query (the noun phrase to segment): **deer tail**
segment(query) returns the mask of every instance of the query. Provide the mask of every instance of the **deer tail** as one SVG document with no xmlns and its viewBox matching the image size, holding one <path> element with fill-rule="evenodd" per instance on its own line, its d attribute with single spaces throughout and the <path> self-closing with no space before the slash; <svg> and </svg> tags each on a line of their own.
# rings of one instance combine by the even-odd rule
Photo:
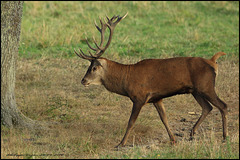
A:
<svg viewBox="0 0 240 160">
<path fill-rule="evenodd" d="M 225 55 L 227 54 L 223 52 L 219 52 L 215 54 L 210 60 L 215 63 L 216 63 L 216 60 L 221 56 Z"/>
</svg>

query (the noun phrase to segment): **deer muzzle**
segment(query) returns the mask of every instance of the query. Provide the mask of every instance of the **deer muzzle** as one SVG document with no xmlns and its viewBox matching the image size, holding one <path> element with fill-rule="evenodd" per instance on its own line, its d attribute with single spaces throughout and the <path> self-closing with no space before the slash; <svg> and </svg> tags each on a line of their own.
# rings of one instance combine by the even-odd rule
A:
<svg viewBox="0 0 240 160">
<path fill-rule="evenodd" d="M 81 82 L 84 86 L 88 86 L 89 84 L 85 78 L 83 78 Z"/>
</svg>

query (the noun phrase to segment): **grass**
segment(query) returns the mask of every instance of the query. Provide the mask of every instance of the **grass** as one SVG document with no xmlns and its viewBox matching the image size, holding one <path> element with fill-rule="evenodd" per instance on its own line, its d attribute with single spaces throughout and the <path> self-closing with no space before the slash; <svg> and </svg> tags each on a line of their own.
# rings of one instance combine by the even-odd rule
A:
<svg viewBox="0 0 240 160">
<path fill-rule="evenodd" d="M 59 57 L 70 57 L 75 56 L 72 49 L 80 47 L 86 52 L 87 46 L 84 40 L 86 35 L 90 40 L 93 35 L 99 38 L 99 34 L 94 26 L 94 19 L 99 25 L 98 16 L 104 18 L 105 15 L 112 16 L 116 14 L 122 15 L 129 11 L 128 17 L 118 25 L 115 32 L 111 46 L 105 56 L 110 57 L 115 55 L 145 58 L 158 58 L 163 55 L 172 56 L 209 56 L 218 51 L 223 51 L 227 53 L 229 57 L 233 57 L 238 56 L 239 50 L 239 10 L 238 6 L 239 2 L 26 2 L 24 5 L 24 14 L 22 20 L 22 32 L 20 48 L 20 56 L 27 57 L 40 57 L 44 56 Z"/>
<path fill-rule="evenodd" d="M 182 141 L 178 146 L 173 146 L 161 144 L 165 147 L 163 147 L 159 148 L 153 145 L 152 146 L 142 147 L 134 147 L 131 149 L 127 150 L 124 154 L 111 156 L 113 155 L 106 155 L 99 158 L 122 158 L 127 159 L 125 158 L 138 159 L 188 159 L 211 158 L 222 159 L 233 158 L 237 158 L 231 156 L 234 155 L 230 152 L 227 153 L 229 154 L 222 153 L 223 150 L 226 150 L 227 146 L 228 145 L 224 145 L 218 146 L 216 142 L 208 142 L 210 141 L 205 139 L 200 142 L 200 143 L 195 141 L 193 142 Z"/>
<path fill-rule="evenodd" d="M 1 126 L 1 158 L 24 158 L 28 159 L 67 158 L 152 158 L 160 159 L 167 158 L 186 158 L 190 159 L 194 158 L 239 159 L 239 7 L 239 2 L 29 2 L 25 1 L 24 7 L 19 58 L 17 65 L 15 94 L 18 107 L 25 115 L 35 120 L 58 123 L 51 126 L 52 130 L 31 132 L 26 130 L 11 129 Z M 94 21 L 99 16 L 118 14 L 122 15 L 128 11 L 128 15 L 116 28 L 111 45 L 103 56 L 121 63 L 133 63 L 145 58 L 163 58 L 177 56 L 197 56 L 209 58 L 218 51 L 223 51 L 228 54 L 219 59 L 219 70 L 216 82 L 216 91 L 220 98 L 226 102 L 229 108 L 228 123 L 230 138 L 223 144 L 222 139 L 222 133 L 221 114 L 215 107 L 201 125 L 194 140 L 188 142 L 190 130 L 201 114 L 201 108 L 191 95 L 183 95 L 167 98 L 164 102 L 170 126 L 178 142 L 175 146 L 169 145 L 169 137 L 156 111 L 151 104 L 144 106 L 129 137 L 126 147 L 119 150 L 114 149 L 124 135 L 126 127 L 131 111 L 131 101 L 124 97 L 108 92 L 103 86 L 95 86 L 83 87 L 80 82 L 88 67 L 89 62 L 79 59 L 73 52 L 73 48 L 81 47 L 86 53 L 87 46 L 84 40 L 85 34 L 89 39 L 93 35 L 99 39 L 99 34 L 94 26 Z M 198 115 L 189 115 L 192 110 Z"/>
</svg>

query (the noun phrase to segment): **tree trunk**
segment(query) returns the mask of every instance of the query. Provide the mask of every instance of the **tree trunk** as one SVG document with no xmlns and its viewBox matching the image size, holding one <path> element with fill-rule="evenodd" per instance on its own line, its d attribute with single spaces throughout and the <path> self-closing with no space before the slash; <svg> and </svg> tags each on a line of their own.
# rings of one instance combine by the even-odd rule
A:
<svg viewBox="0 0 240 160">
<path fill-rule="evenodd" d="M 38 126 L 36 121 L 30 119 L 26 117 L 21 113 L 17 107 L 15 97 L 14 91 L 15 87 L 15 80 L 16 62 L 18 54 L 19 40 L 20 40 L 21 22 L 23 1 L 1 1 L 1 124 L 10 127 L 18 126 L 26 128 L 34 128 Z"/>
</svg>

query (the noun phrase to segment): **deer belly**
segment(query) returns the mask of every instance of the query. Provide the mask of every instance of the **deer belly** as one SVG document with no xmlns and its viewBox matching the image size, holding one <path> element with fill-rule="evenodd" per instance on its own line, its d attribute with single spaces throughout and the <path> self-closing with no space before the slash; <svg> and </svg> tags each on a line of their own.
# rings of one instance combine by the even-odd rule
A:
<svg viewBox="0 0 240 160">
<path fill-rule="evenodd" d="M 169 97 L 180 94 L 186 94 L 191 93 L 193 92 L 193 88 L 191 87 L 184 87 L 182 88 L 177 90 L 165 91 L 160 91 L 148 93 L 147 96 L 149 100 L 148 99 L 147 103 L 154 103 L 160 100 L 161 99 Z"/>
</svg>

